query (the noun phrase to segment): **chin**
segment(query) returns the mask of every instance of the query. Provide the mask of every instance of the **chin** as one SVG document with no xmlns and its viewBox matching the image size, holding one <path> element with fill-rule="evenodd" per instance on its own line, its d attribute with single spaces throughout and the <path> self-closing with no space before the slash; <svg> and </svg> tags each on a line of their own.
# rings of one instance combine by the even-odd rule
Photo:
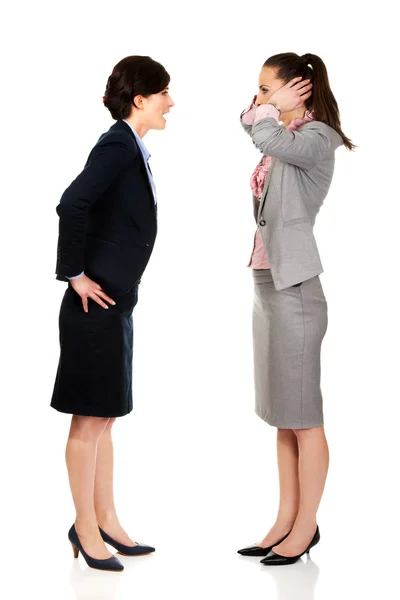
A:
<svg viewBox="0 0 400 600">
<path fill-rule="evenodd" d="M 162 121 L 157 121 L 151 128 L 151 129 L 156 130 L 161 130 L 165 129 L 166 125 L 166 123 L 163 119 Z"/>
</svg>

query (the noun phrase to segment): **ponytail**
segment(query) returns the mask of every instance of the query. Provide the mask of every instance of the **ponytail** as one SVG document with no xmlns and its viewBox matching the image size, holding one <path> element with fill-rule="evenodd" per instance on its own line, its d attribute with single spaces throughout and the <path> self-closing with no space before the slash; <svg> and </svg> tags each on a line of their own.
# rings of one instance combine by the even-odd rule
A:
<svg viewBox="0 0 400 600">
<path fill-rule="evenodd" d="M 326 66 L 320 57 L 314 54 L 307 53 L 300 57 L 294 53 L 284 53 L 270 57 L 263 65 L 277 69 L 277 77 L 283 81 L 287 82 L 296 77 L 303 77 L 303 79 L 309 79 L 313 85 L 312 90 L 312 94 L 305 102 L 307 110 L 313 110 L 316 120 L 323 122 L 330 126 L 342 137 L 344 146 L 352 152 L 356 146 L 342 131 L 340 121 L 340 115 L 337 102 L 330 87 Z"/>
</svg>

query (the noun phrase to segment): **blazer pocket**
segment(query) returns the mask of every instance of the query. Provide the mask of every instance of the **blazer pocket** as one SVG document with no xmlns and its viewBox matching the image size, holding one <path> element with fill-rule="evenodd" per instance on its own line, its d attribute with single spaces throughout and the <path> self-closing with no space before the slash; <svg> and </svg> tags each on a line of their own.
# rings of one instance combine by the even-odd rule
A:
<svg viewBox="0 0 400 600">
<path fill-rule="evenodd" d="M 120 245 L 119 242 L 112 240 L 104 238 L 91 234 L 87 234 L 87 236 L 85 237 L 93 239 L 97 241 L 104 242 L 112 244 L 119 246 Z"/>
<path fill-rule="evenodd" d="M 311 221 L 310 217 L 300 217 L 302 218 L 293 219 L 286 221 L 282 222 L 284 227 L 294 225 L 300 223 L 307 222 L 311 222 Z"/>
</svg>

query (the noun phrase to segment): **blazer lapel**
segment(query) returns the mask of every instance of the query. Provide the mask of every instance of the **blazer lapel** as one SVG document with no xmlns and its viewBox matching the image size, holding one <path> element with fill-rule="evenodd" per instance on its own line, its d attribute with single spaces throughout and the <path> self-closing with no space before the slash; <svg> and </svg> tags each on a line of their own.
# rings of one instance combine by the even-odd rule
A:
<svg viewBox="0 0 400 600">
<path fill-rule="evenodd" d="M 261 199 L 259 203 L 258 218 L 258 220 L 263 210 L 267 193 L 269 186 L 271 178 L 271 175 L 275 166 L 277 159 L 274 157 L 271 162 L 264 184 L 263 193 Z"/>
<path fill-rule="evenodd" d="M 155 200 L 152 187 L 149 179 L 144 158 L 135 136 L 128 124 L 121 120 L 120 120 L 115 123 L 113 127 L 122 126 L 124 130 L 128 132 L 133 140 L 138 150 L 139 154 L 139 159 L 141 162 L 143 175 L 154 203 L 155 205 Z M 148 165 L 150 172 L 151 173 L 150 165 Z"/>
</svg>

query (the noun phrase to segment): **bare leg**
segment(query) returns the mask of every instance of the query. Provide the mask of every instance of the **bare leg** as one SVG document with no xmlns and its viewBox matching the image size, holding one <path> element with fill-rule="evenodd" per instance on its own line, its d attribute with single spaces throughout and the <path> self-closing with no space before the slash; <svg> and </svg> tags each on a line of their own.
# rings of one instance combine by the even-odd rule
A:
<svg viewBox="0 0 400 600">
<path fill-rule="evenodd" d="M 295 521 L 299 506 L 299 492 L 298 459 L 299 454 L 297 438 L 293 430 L 283 429 L 277 429 L 277 446 L 279 477 L 280 491 L 280 503 L 277 518 L 275 523 L 263 540 L 258 544 L 262 547 L 268 547 L 280 540 L 285 535 L 289 532 Z"/>
<path fill-rule="evenodd" d="M 315 532 L 317 524 L 317 512 L 325 485 L 329 463 L 329 452 L 323 426 L 315 428 L 298 430 L 294 430 L 298 440 L 299 448 L 299 470 L 300 492 L 300 502 L 298 514 L 291 534 L 286 540 L 274 548 L 277 553 L 286 556 L 293 556 L 303 552 L 311 541 Z"/>
<path fill-rule="evenodd" d="M 115 418 L 111 418 L 102 434 L 98 446 L 94 493 L 94 501 L 97 521 L 99 526 L 114 539 L 119 542 L 129 546 L 133 546 L 137 545 L 127 534 L 120 524 L 116 512 L 113 489 L 113 465 L 114 461 L 113 457 L 112 428 Z"/>
<path fill-rule="evenodd" d="M 94 504 L 94 485 L 96 465 L 96 455 L 98 442 L 101 435 L 108 422 L 108 418 L 90 417 L 73 415 L 66 450 L 66 461 L 71 491 L 76 511 L 75 528 L 81 543 L 88 555 L 97 559 L 105 559 L 113 556 L 107 549 L 100 535 L 97 522 Z"/>
</svg>

